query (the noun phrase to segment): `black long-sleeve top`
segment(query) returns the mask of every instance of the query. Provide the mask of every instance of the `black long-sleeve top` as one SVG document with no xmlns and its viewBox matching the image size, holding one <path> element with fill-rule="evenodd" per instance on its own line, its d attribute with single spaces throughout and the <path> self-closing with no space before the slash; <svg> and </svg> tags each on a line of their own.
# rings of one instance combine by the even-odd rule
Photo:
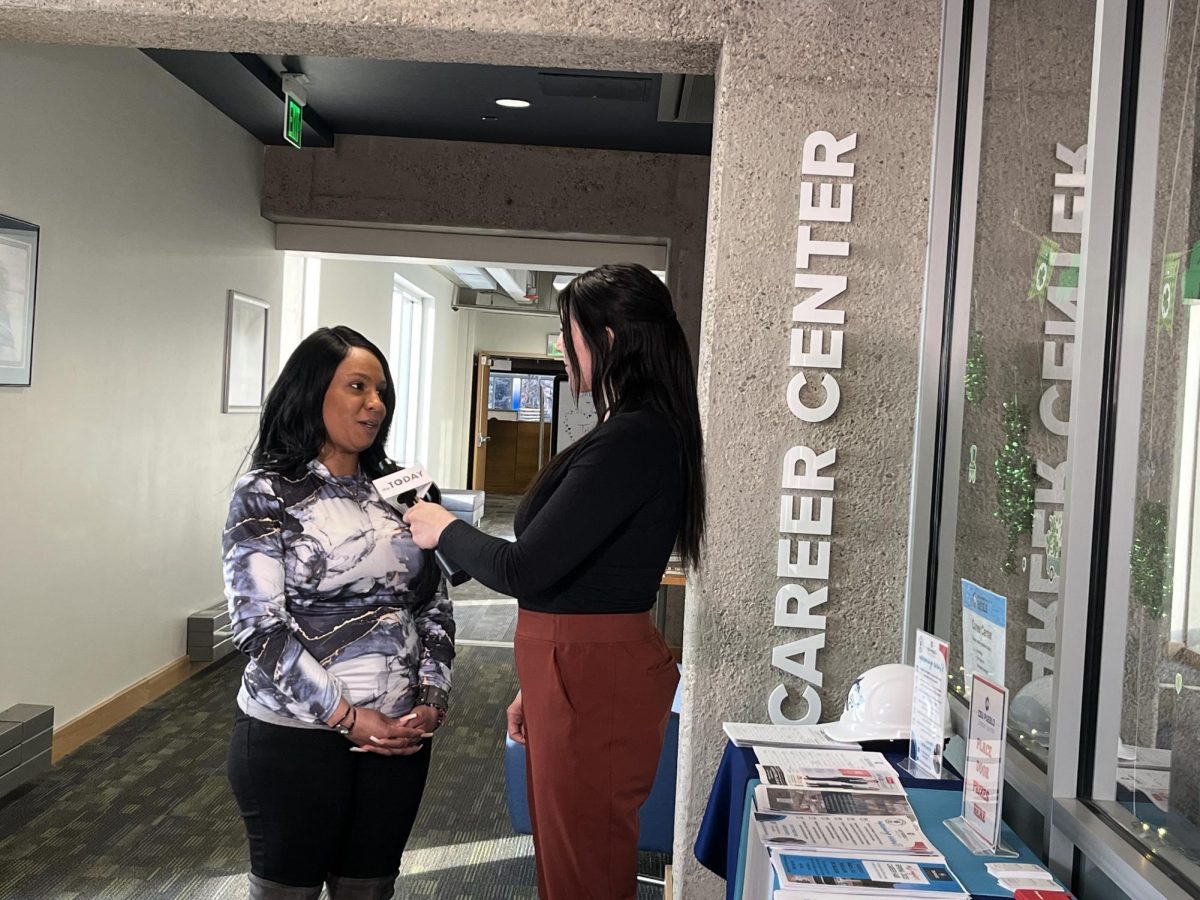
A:
<svg viewBox="0 0 1200 900">
<path fill-rule="evenodd" d="M 561 614 L 644 612 L 651 609 L 681 525 L 681 485 L 680 448 L 667 420 L 653 409 L 620 412 L 598 426 L 591 440 L 523 506 L 514 521 L 515 543 L 485 534 L 458 519 L 443 530 L 439 545 L 443 552 L 484 585 L 517 598 L 522 609 Z"/>
</svg>

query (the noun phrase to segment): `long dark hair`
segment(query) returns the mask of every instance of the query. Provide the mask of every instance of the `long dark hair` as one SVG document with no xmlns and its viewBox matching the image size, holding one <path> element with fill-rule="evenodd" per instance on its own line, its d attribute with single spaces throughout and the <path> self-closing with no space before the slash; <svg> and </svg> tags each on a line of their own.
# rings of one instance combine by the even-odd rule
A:
<svg viewBox="0 0 1200 900">
<path fill-rule="evenodd" d="M 685 565 L 697 566 L 704 539 L 706 520 L 704 456 L 694 368 L 684 332 L 677 319 L 670 292 L 659 278 L 639 264 L 604 265 L 576 277 L 560 293 L 558 299 L 564 349 L 574 371 L 580 373 L 578 353 L 572 338 L 572 323 L 576 324 L 590 353 L 592 395 L 599 423 L 624 410 L 651 408 L 661 413 L 675 433 L 680 453 L 682 517 L 678 543 Z M 595 437 L 595 429 L 554 458 L 540 474 L 526 496 L 527 503 Z"/>
<path fill-rule="evenodd" d="M 371 352 L 381 366 L 386 384 L 382 399 L 387 410 L 372 446 L 359 453 L 359 467 L 368 478 L 375 479 L 401 468 L 387 457 L 385 447 L 396 405 L 396 395 L 387 360 L 378 347 L 357 331 L 345 326 L 322 327 L 304 339 L 291 354 L 268 395 L 261 415 L 257 439 L 250 452 L 253 468 L 278 473 L 291 479 L 302 478 L 309 462 L 319 457 L 328 439 L 323 417 L 324 398 L 337 368 L 354 347 Z M 420 599 L 427 600 L 437 588 L 439 575 L 432 551 L 423 551 L 421 571 L 411 587 Z"/>
<path fill-rule="evenodd" d="M 262 412 L 257 440 L 251 452 L 253 467 L 281 473 L 291 478 L 300 477 L 310 461 L 319 456 L 328 439 L 323 418 L 324 398 L 337 368 L 353 348 L 361 348 L 371 353 L 380 363 L 387 385 L 383 396 L 386 412 L 373 444 L 359 454 L 359 464 L 365 474 L 373 479 L 389 473 L 385 446 L 394 413 L 396 397 L 387 360 L 379 349 L 361 334 L 345 326 L 317 329 L 298 345 L 287 361 L 268 396 Z"/>
</svg>

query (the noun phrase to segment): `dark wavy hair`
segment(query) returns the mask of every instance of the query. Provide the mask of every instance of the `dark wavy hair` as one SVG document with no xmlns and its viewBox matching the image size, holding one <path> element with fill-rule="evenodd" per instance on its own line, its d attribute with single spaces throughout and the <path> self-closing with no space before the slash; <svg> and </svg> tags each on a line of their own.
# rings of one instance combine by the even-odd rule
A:
<svg viewBox="0 0 1200 900">
<path fill-rule="evenodd" d="M 387 457 L 385 447 L 396 405 L 396 395 L 387 360 L 378 347 L 361 334 L 346 326 L 321 327 L 304 339 L 291 354 L 268 395 L 262 411 L 257 438 L 250 452 L 253 467 L 296 479 L 303 476 L 309 462 L 318 458 L 328 439 L 323 417 L 324 398 L 337 369 L 353 348 L 361 348 L 371 353 L 380 364 L 387 384 L 382 399 L 387 410 L 373 444 L 359 454 L 359 467 L 368 478 L 376 479 L 401 468 Z M 413 587 L 419 598 L 429 598 L 438 585 L 438 571 L 432 551 L 424 551 L 422 568 Z M 429 499 L 437 501 L 441 496 L 433 487 Z"/>
<path fill-rule="evenodd" d="M 677 318 L 669 290 L 662 281 L 644 266 L 633 264 L 604 265 L 576 277 L 560 293 L 558 299 L 564 349 L 574 371 L 580 372 L 577 350 L 572 339 L 572 323 L 577 324 L 592 359 L 592 394 L 599 422 L 626 409 L 652 408 L 662 414 L 674 432 L 680 452 L 682 519 L 677 543 L 686 566 L 696 566 L 703 546 L 706 521 L 704 454 L 694 368 L 686 338 Z M 526 502 L 595 437 L 595 429 L 552 459 L 526 494 Z"/>
<path fill-rule="evenodd" d="M 396 398 L 387 360 L 379 349 L 361 334 L 345 326 L 317 329 L 299 344 L 288 359 L 268 396 L 262 412 L 257 440 L 251 452 L 254 467 L 276 472 L 292 478 L 300 477 L 311 460 L 318 458 L 328 439 L 323 418 L 323 406 L 326 393 L 337 369 L 353 348 L 361 348 L 371 353 L 380 364 L 387 384 L 383 397 L 386 412 L 373 445 L 359 454 L 359 463 L 364 473 L 372 479 L 388 474 L 385 446 L 394 413 Z"/>
</svg>

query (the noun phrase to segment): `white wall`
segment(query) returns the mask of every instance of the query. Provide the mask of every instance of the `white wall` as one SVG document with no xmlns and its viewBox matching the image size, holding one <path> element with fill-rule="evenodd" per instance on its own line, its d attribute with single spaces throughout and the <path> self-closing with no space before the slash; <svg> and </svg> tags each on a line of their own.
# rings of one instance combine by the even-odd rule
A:
<svg viewBox="0 0 1200 900">
<path fill-rule="evenodd" d="M 434 299 L 428 311 L 433 318 L 427 449 L 422 462 L 442 487 L 464 487 L 466 482 L 472 358 L 469 314 L 452 309 L 454 286 L 430 266 L 327 256 L 321 260 L 319 323 L 322 327 L 344 324 L 362 333 L 388 355 L 390 344 L 393 285 L 396 273 Z"/>
<path fill-rule="evenodd" d="M 396 273 L 433 297 L 432 311 L 434 325 L 432 351 L 430 406 L 428 425 L 428 449 L 424 464 L 442 487 L 463 488 L 466 484 L 471 383 L 473 358 L 469 341 L 472 330 L 469 313 L 452 309 L 454 286 L 429 266 L 396 265 Z"/>
<path fill-rule="evenodd" d="M 0 44 L 0 83 L 4 84 L 0 212 L 42 226 L 32 388 L 0 388 L 0 614 L 0 710 L 15 702 L 53 703 L 59 725 L 184 654 L 186 615 L 221 600 L 220 543 L 230 488 L 253 433 L 254 416 L 220 414 L 226 291 L 232 287 L 279 305 L 283 256 L 273 249 L 273 227 L 259 216 L 262 148 L 256 141 L 135 50 Z"/>
<path fill-rule="evenodd" d="M 547 349 L 546 336 L 561 330 L 558 317 L 483 312 L 474 310 L 473 314 L 476 318 L 475 350 L 527 356 L 544 357 Z"/>
<path fill-rule="evenodd" d="M 321 260 L 318 324 L 322 327 L 345 325 L 359 332 L 379 347 L 386 357 L 389 351 L 393 289 L 393 274 L 396 268 L 392 263 L 326 258 Z"/>
</svg>

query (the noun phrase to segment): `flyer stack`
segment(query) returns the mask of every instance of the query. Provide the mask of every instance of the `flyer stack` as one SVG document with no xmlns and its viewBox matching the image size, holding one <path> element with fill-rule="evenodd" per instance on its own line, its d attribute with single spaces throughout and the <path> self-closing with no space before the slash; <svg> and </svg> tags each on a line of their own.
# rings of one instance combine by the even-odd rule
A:
<svg viewBox="0 0 1200 900">
<path fill-rule="evenodd" d="M 897 774 L 882 754 L 829 748 L 783 748 L 758 745 L 755 750 L 761 782 L 754 791 L 753 823 L 759 838 L 766 847 L 778 883 L 774 900 L 828 900 L 839 897 L 969 897 L 942 857 L 922 831 Z"/>
</svg>

